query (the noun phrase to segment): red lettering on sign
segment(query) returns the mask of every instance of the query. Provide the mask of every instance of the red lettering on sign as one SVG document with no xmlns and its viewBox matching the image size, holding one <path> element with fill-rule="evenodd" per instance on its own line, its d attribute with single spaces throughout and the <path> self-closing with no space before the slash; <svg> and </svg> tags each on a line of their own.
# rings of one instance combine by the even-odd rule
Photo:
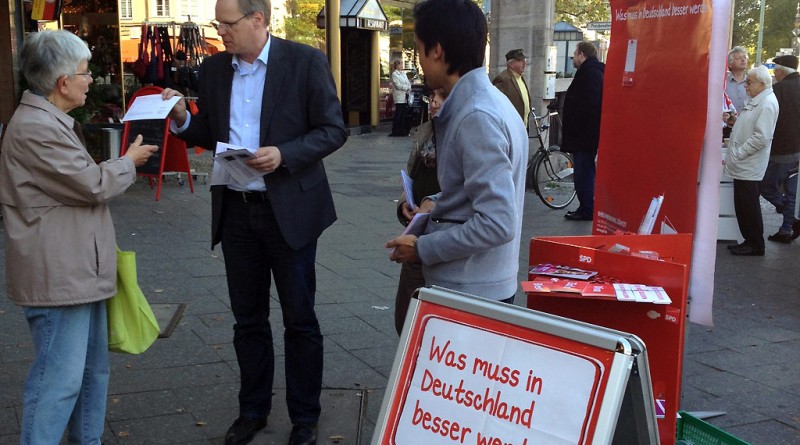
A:
<svg viewBox="0 0 800 445">
<path fill-rule="evenodd" d="M 443 437 L 447 437 L 454 441 L 463 444 L 468 434 L 472 431 L 471 428 L 463 427 L 457 422 L 448 420 L 435 416 L 421 408 L 419 400 L 417 400 L 415 406 L 412 421 L 412 425 L 421 425 L 423 429 L 430 431 Z"/>
<path fill-rule="evenodd" d="M 429 360 L 433 361 L 434 359 L 437 363 L 441 363 L 444 359 L 445 366 L 456 368 L 460 370 L 464 370 L 466 366 L 466 354 L 460 354 L 456 355 L 455 351 L 449 350 L 450 344 L 450 339 L 446 342 L 443 348 L 436 344 L 436 338 L 434 335 L 431 340 L 431 347 L 429 356 Z"/>
</svg>

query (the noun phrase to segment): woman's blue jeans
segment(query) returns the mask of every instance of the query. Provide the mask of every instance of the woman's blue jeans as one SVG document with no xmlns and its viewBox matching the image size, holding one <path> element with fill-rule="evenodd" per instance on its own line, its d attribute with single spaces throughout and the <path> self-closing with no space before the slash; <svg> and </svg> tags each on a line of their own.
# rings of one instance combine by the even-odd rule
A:
<svg viewBox="0 0 800 445">
<path fill-rule="evenodd" d="M 109 373 L 108 339 L 105 300 L 94 303 L 60 307 L 25 307 L 24 312 L 29 324 L 35 350 L 35 358 L 24 386 L 22 428 L 20 441 L 21 445 L 57 445 L 67 428 L 69 444 L 100 445 L 104 426 Z"/>
</svg>

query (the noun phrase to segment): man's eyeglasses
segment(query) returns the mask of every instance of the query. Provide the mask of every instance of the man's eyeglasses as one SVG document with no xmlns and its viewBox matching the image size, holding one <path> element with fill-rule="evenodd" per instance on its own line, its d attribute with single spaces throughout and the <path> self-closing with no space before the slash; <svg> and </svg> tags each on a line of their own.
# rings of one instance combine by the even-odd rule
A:
<svg viewBox="0 0 800 445">
<path fill-rule="evenodd" d="M 72 75 L 87 76 L 91 77 L 92 75 L 91 69 L 86 72 L 79 73 L 75 73 Z"/>
<path fill-rule="evenodd" d="M 224 30 L 228 30 L 233 28 L 237 24 L 244 19 L 254 14 L 254 12 L 251 12 L 244 15 L 237 20 L 232 22 L 229 22 L 214 20 L 211 21 L 211 25 L 215 30 L 219 31 L 220 29 Z"/>
<path fill-rule="evenodd" d="M 764 83 L 756 80 L 753 80 L 748 78 L 747 80 L 746 78 L 746 84 L 749 85 L 753 84 L 754 83 Z"/>
</svg>

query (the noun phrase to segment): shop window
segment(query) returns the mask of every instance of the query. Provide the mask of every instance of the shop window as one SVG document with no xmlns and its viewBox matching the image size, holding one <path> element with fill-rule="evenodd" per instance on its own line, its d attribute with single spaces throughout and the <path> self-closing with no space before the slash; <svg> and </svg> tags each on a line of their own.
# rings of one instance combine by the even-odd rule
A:
<svg viewBox="0 0 800 445">
<path fill-rule="evenodd" d="M 200 6 L 198 0 L 180 0 L 180 9 L 181 7 L 180 16 L 183 17 L 192 17 L 192 18 L 200 16 Z"/>
<path fill-rule="evenodd" d="M 132 0 L 120 0 L 119 4 L 120 10 L 120 19 L 133 19 L 133 13 Z"/>
<path fill-rule="evenodd" d="M 170 4 L 169 0 L 156 0 L 156 17 L 170 17 Z"/>
</svg>

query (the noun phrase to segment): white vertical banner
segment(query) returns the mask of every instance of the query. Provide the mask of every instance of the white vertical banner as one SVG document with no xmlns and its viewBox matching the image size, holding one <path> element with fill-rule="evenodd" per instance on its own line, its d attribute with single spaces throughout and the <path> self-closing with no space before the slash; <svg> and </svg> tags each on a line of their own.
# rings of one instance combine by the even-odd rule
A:
<svg viewBox="0 0 800 445">
<path fill-rule="evenodd" d="M 726 70 L 730 16 L 731 12 L 731 0 L 712 0 L 712 26 L 708 78 L 708 107 L 705 137 L 700 161 L 698 195 L 689 288 L 689 320 L 706 326 L 713 326 L 712 309 L 713 301 L 717 235 L 720 204 L 719 185 L 721 176 L 722 148 L 722 138 L 721 131 L 723 83 Z"/>
</svg>

